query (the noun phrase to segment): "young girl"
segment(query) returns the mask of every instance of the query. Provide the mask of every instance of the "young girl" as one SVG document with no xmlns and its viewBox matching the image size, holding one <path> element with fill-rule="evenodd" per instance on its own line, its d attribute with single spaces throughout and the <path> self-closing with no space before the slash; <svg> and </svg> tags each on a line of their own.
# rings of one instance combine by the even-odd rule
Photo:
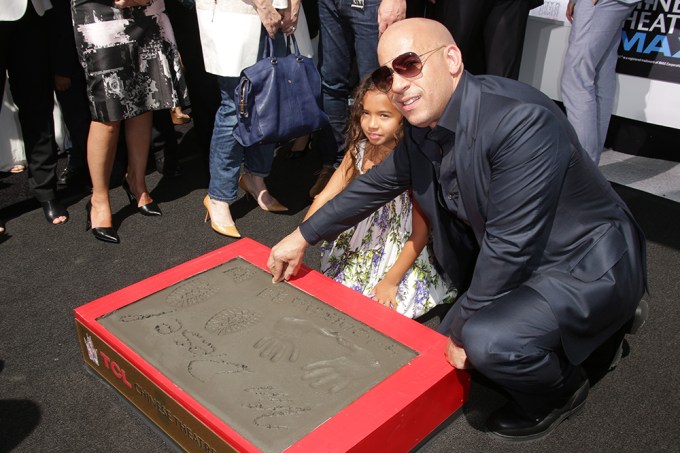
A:
<svg viewBox="0 0 680 453">
<path fill-rule="evenodd" d="M 411 318 L 419 317 L 438 304 L 452 302 L 456 295 L 456 290 L 449 287 L 435 269 L 426 247 L 429 240 L 429 227 L 410 191 L 406 191 L 379 209 L 354 227 L 344 232 L 334 242 L 322 244 L 321 271 L 326 275 Z M 396 147 L 402 132 L 402 117 L 385 94 L 376 89 L 369 77 L 357 87 L 354 98 L 355 102 L 350 113 L 345 157 L 325 188 L 314 200 L 306 218 L 343 190 L 353 178 L 370 170 L 374 165 L 378 165 Z"/>
</svg>

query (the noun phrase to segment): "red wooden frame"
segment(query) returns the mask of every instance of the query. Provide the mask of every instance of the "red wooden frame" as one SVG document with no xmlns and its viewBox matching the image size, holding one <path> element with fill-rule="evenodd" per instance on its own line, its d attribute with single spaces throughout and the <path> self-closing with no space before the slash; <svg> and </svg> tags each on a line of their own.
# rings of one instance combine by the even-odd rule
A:
<svg viewBox="0 0 680 453">
<path fill-rule="evenodd" d="M 408 451 L 462 406 L 468 395 L 470 378 L 466 371 L 453 369 L 447 362 L 444 354 L 446 337 L 377 303 L 367 303 L 364 296 L 302 265 L 298 276 L 290 284 L 345 313 L 417 352 L 418 356 L 303 438 L 288 448 L 286 452 L 343 452 Z M 77 308 L 75 312 L 76 320 L 123 357 L 158 387 L 220 437 L 239 451 L 256 452 L 261 451 L 210 412 L 97 322 L 98 318 L 238 256 L 265 271 L 270 249 L 250 239 L 243 239 L 234 243 L 194 259 Z"/>
</svg>

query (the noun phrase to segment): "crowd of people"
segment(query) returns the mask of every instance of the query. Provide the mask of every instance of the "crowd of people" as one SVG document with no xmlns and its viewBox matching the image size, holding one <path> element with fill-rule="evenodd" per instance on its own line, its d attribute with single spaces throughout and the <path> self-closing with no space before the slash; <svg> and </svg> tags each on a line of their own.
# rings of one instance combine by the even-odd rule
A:
<svg viewBox="0 0 680 453">
<path fill-rule="evenodd" d="M 31 189 L 50 224 L 63 225 L 70 216 L 56 198 L 56 183 L 91 182 L 92 193 L 87 203 L 87 227 L 100 242 L 119 243 L 108 197 L 117 154 L 127 155 L 119 183 L 140 215 L 162 216 L 162 209 L 151 197 L 144 177 L 151 148 L 164 150 L 153 155 L 158 170 L 168 177 L 180 175 L 172 124 L 187 121 L 182 110 L 190 105 L 200 142 L 208 151 L 210 182 L 203 204 L 212 230 L 227 237 L 242 237 L 229 210 L 240 188 L 266 212 L 288 210 L 268 191 L 265 180 L 272 168 L 276 143 L 242 147 L 232 134 L 238 118 L 234 93 L 241 71 L 262 57 L 263 38 L 272 37 L 279 52 L 285 52 L 285 37 L 294 33 L 304 55 L 317 54 L 323 105 L 331 123 L 322 130 L 284 145 L 292 159 L 311 148 L 320 154 L 321 170 L 309 193 L 312 204 L 301 226 L 274 247 L 268 263 L 275 282 L 295 277 L 306 246 L 324 240 L 321 272 L 406 316 L 417 318 L 442 303 L 451 306 L 439 329 L 448 339 L 445 356 L 456 368 L 474 368 L 504 390 L 510 402 L 488 418 L 487 431 L 502 439 L 529 440 L 542 437 L 584 406 L 589 387 L 587 358 L 602 352 L 613 364 L 625 334 L 631 332 L 646 285 L 645 240 L 632 215 L 596 167 L 611 112 L 615 32 L 633 6 L 628 0 L 581 0 L 567 9 L 573 24 L 562 83 L 567 116 L 545 95 L 517 81 L 529 9 L 542 4 L 531 0 L 315 0 L 110 0 L 11 0 L 0 16 L 0 81 L 7 75 L 19 111 Z M 64 174 L 57 178 L 52 111 L 55 90 L 74 142 Z M 60 51 L 50 50 L 50 29 L 59 39 Z M 177 41 L 173 28 L 183 31 Z"/>
</svg>

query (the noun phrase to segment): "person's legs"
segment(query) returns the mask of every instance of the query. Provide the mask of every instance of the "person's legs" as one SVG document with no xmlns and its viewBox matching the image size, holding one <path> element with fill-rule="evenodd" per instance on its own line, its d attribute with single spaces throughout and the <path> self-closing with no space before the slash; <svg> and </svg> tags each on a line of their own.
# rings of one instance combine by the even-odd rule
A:
<svg viewBox="0 0 680 453">
<path fill-rule="evenodd" d="M 490 9 L 484 25 L 484 41 L 486 74 L 502 76 L 517 80 L 519 76 L 520 66 L 529 11 L 529 0 L 503 0 L 494 2 Z"/>
<path fill-rule="evenodd" d="M 67 185 L 87 182 L 87 142 L 91 120 L 84 77 L 74 76 L 71 80 L 71 87 L 65 91 L 57 91 L 56 93 L 71 140 L 72 146 L 68 152 L 68 164 L 59 177 L 58 183 Z"/>
<path fill-rule="evenodd" d="M 245 155 L 245 173 L 241 178 L 239 182 L 241 187 L 251 196 L 256 200 L 261 209 L 268 211 L 286 211 L 287 209 L 270 194 L 265 184 L 264 178 L 268 176 L 272 167 L 275 144 L 267 144 L 265 145 L 258 145 L 247 148 Z"/>
<path fill-rule="evenodd" d="M 477 312 L 467 321 L 462 331 L 462 340 L 471 365 L 482 374 L 503 388 L 510 397 L 510 404 L 489 418 L 489 429 L 509 437 L 529 435 L 541 436 L 546 434 L 562 420 L 550 419 L 552 411 L 562 409 L 572 396 L 580 391 L 578 405 L 582 404 L 587 394 L 587 380 L 580 367 L 570 364 L 563 350 L 558 323 L 548 303 L 539 293 L 527 287 L 520 287 Z M 546 427 L 541 425 L 545 418 L 548 422 Z M 504 427 L 511 427 L 508 432 L 504 432 Z"/>
<path fill-rule="evenodd" d="M 234 226 L 234 222 L 231 216 L 228 205 L 237 199 L 238 181 L 244 153 L 244 148 L 233 138 L 233 130 L 237 121 L 237 113 L 233 95 L 234 91 L 239 80 L 237 77 L 218 77 L 218 84 L 220 89 L 221 99 L 220 105 L 216 113 L 210 148 L 209 161 L 210 179 L 208 193 L 210 205 L 209 210 L 210 216 L 215 224 L 221 226 Z"/>
<path fill-rule="evenodd" d="M 211 199 L 229 203 L 237 200 L 237 183 L 244 152 L 243 147 L 233 138 L 233 130 L 237 121 L 233 92 L 238 82 L 238 77 L 217 77 L 221 95 L 221 103 L 215 116 L 215 120 L 211 142 L 209 163 L 210 173 L 210 180 L 208 193 Z"/>
<path fill-rule="evenodd" d="M 448 0 L 441 2 L 436 2 L 433 8 L 433 18 L 446 26 L 453 36 L 462 53 L 465 69 L 474 74 L 482 74 L 486 72 L 483 40 L 484 20 L 495 0 Z"/>
<path fill-rule="evenodd" d="M 154 111 L 152 124 L 151 147 L 156 167 L 157 172 L 168 178 L 176 177 L 181 175 L 178 159 L 179 148 L 175 134 L 175 129 L 169 111 L 164 109 Z"/>
<path fill-rule="evenodd" d="M 616 73 L 616 65 L 618 57 L 618 50 L 621 39 L 621 30 L 624 22 L 634 8 L 636 4 L 627 4 L 614 0 L 603 0 L 598 3 L 599 9 L 596 9 L 596 19 L 599 23 L 602 19 L 602 33 L 601 38 L 604 42 L 609 38 L 609 47 L 604 50 L 604 54 L 597 71 L 597 76 L 595 81 L 597 93 L 598 111 L 598 135 L 599 141 L 596 149 L 603 150 L 611 117 L 613 110 L 617 84 Z M 596 162 L 599 162 L 599 154 Z"/>
<path fill-rule="evenodd" d="M 120 122 L 114 122 L 106 123 L 93 121 L 90 126 L 87 149 L 87 160 L 92 182 L 91 211 L 91 222 L 93 228 L 112 228 L 112 219 L 109 196 L 109 185 L 116 149 L 120 126 Z"/>
<path fill-rule="evenodd" d="M 616 82 L 615 75 L 613 71 L 622 23 L 630 12 L 633 6 L 613 0 L 602 0 L 595 5 L 590 2 L 579 2 L 574 11 L 574 18 L 569 37 L 569 43 L 565 57 L 561 85 L 561 93 L 569 121 L 575 129 L 581 144 L 594 162 L 599 162 L 613 105 Z"/>
<path fill-rule="evenodd" d="M 47 29 L 46 17 L 39 17 L 29 2 L 25 16 L 14 24 L 14 34 L 11 38 L 11 46 L 6 57 L 6 62 L 12 95 L 19 110 L 19 116 L 28 164 L 29 187 L 37 200 L 42 203 L 45 210 L 45 203 L 54 203 L 56 196 L 56 172 L 57 156 L 52 113 L 53 107 L 53 81 L 50 74 L 48 48 L 45 34 Z M 68 217 L 62 207 L 64 215 L 55 216 L 52 223 L 64 223 Z M 49 217 L 46 209 L 45 214 Z"/>
<path fill-rule="evenodd" d="M 138 207 L 145 206 L 149 204 L 153 201 L 149 195 L 145 180 L 145 174 L 150 146 L 151 139 L 152 121 L 153 116 L 151 111 L 125 120 L 125 136 L 128 153 L 128 162 L 126 180 L 132 193 L 136 199 Z"/>
<path fill-rule="evenodd" d="M 359 80 L 364 78 L 378 68 L 379 65 L 377 55 L 378 33 L 377 20 L 378 22 L 378 10 L 381 2 L 377 0 L 365 0 L 365 4 L 364 9 L 360 11 L 352 8 L 346 8 L 346 17 L 352 32 L 353 36 L 352 40 L 354 48 Z"/>
<path fill-rule="evenodd" d="M 337 166 L 342 158 L 342 149 L 347 116 L 347 104 L 350 93 L 350 80 L 352 64 L 354 53 L 353 32 L 346 16 L 345 9 L 350 10 L 350 3 L 337 0 L 319 0 L 320 35 L 319 46 L 319 68 L 322 84 L 322 102 L 324 111 L 329 117 L 329 126 L 322 131 L 320 138 L 320 147 L 323 166 Z M 375 26 L 377 33 L 377 22 Z"/>
</svg>

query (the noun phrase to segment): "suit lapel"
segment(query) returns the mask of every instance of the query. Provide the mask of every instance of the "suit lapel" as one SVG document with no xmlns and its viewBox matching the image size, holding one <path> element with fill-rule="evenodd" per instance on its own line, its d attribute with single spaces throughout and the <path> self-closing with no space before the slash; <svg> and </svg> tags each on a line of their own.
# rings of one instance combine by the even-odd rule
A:
<svg viewBox="0 0 680 453">
<path fill-rule="evenodd" d="M 475 234 L 477 241 L 481 244 L 485 228 L 485 218 L 481 210 L 483 205 L 480 205 L 478 198 L 482 194 L 478 193 L 479 184 L 475 184 L 475 179 L 483 176 L 479 173 L 479 166 L 473 166 L 474 160 L 478 158 L 475 147 L 479 126 L 479 117 L 481 97 L 481 84 L 479 80 L 466 72 L 457 89 L 463 89 L 461 108 L 456 133 L 455 156 L 457 170 L 457 176 L 460 189 L 460 199 L 464 206 L 468 220 Z"/>
</svg>

